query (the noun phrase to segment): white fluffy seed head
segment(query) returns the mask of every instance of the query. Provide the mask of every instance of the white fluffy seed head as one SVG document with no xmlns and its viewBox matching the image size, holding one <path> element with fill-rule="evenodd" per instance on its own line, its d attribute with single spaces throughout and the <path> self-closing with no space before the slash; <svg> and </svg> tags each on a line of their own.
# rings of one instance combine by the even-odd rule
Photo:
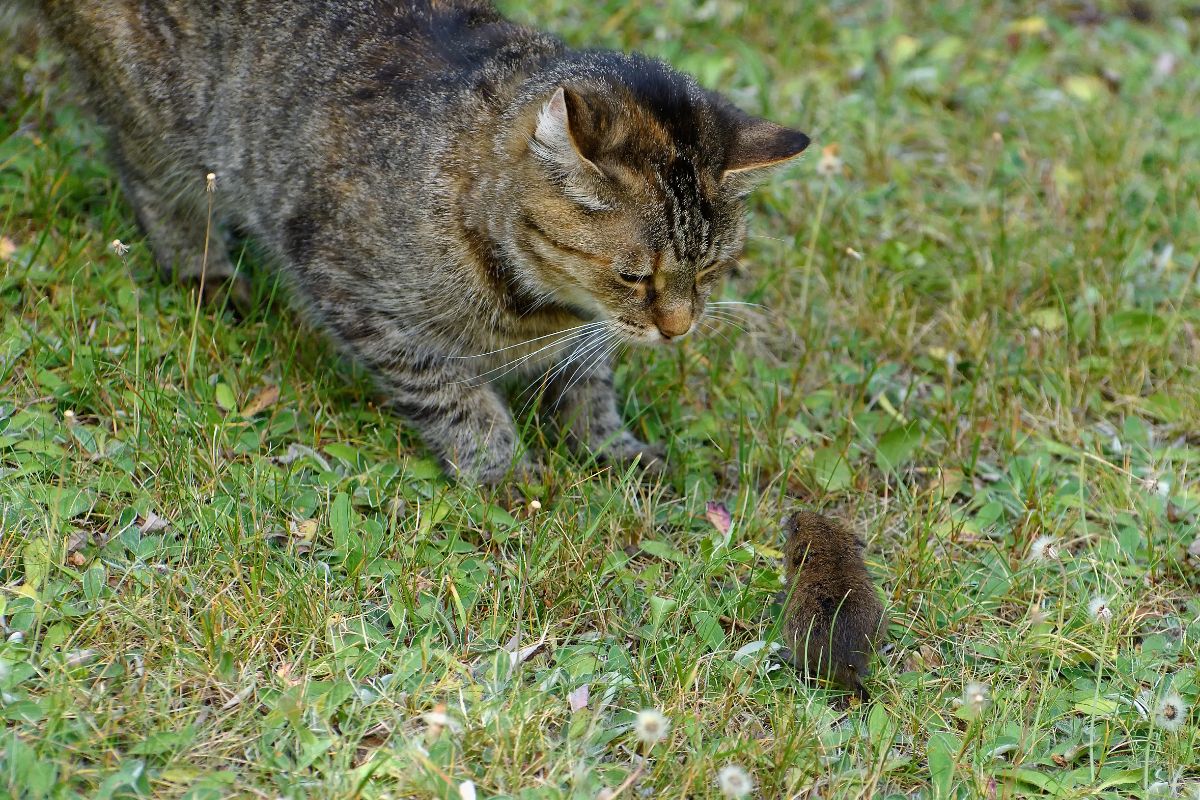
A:
<svg viewBox="0 0 1200 800">
<path fill-rule="evenodd" d="M 653 745 L 666 737 L 671 723 L 668 718 L 656 709 L 644 709 L 637 714 L 634 729 L 635 734 L 640 741 L 648 745 Z"/>
<path fill-rule="evenodd" d="M 1097 596 L 1092 598 L 1088 605 L 1088 613 L 1090 617 L 1099 622 L 1106 625 L 1110 623 L 1113 619 L 1114 614 L 1107 598 L 1102 596 Z"/>
<path fill-rule="evenodd" d="M 1054 536 L 1045 535 L 1035 539 L 1031 545 L 1027 558 L 1030 563 L 1044 563 L 1057 561 L 1059 558 L 1059 551 L 1057 545 L 1057 541 Z"/>
<path fill-rule="evenodd" d="M 817 174 L 828 179 L 838 176 L 842 172 L 843 162 L 839 155 L 839 148 L 837 144 L 832 144 L 823 148 L 821 156 L 817 166 Z"/>
<path fill-rule="evenodd" d="M 962 699 L 962 706 L 971 716 L 976 717 L 982 714 L 990 706 L 990 688 L 986 683 L 976 682 L 968 682 L 964 687 Z"/>
<path fill-rule="evenodd" d="M 1184 724 L 1187 718 L 1188 708 L 1183 700 L 1177 693 L 1172 691 L 1165 694 L 1161 697 L 1155 707 L 1154 718 L 1155 726 L 1163 730 L 1170 732 L 1178 731 Z"/>
<path fill-rule="evenodd" d="M 722 768 L 719 772 L 717 778 L 718 787 L 726 798 L 740 798 L 748 796 L 753 790 L 754 785 L 751 777 L 747 771 L 738 765 L 730 764 Z"/>
</svg>

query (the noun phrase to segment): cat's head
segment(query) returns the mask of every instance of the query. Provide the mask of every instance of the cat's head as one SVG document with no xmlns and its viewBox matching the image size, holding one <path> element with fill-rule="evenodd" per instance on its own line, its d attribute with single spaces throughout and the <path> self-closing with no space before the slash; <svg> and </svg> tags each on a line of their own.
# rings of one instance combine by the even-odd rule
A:
<svg viewBox="0 0 1200 800">
<path fill-rule="evenodd" d="M 801 154 L 810 141 L 805 134 L 744 114 L 727 101 L 656 61 L 621 57 L 596 76 L 561 82 L 540 99 L 528 133 L 526 195 L 516 201 L 512 243 L 536 289 L 592 317 L 606 319 L 627 341 L 658 343 L 680 338 L 696 327 L 712 290 L 740 253 L 744 242 L 744 199 L 756 181 L 770 168 Z"/>
</svg>

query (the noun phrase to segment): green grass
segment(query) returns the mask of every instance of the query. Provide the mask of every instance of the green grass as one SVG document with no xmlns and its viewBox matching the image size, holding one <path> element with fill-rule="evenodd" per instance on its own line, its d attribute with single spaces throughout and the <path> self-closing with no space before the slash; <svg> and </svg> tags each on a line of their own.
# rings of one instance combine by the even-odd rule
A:
<svg viewBox="0 0 1200 800">
<path fill-rule="evenodd" d="M 519 12 L 577 42 L 636 48 L 664 56 L 754 110 L 813 132 L 813 153 L 755 194 L 752 245 L 725 295 L 767 306 L 680 348 L 627 353 L 618 376 L 637 430 L 672 447 L 668 482 L 649 489 L 548 448 L 553 475 L 541 510 L 509 509 L 443 481 L 413 433 L 381 408 L 370 384 L 290 311 L 258 268 L 261 309 L 239 325 L 160 279 L 53 50 L 12 34 L 0 42 L 0 234 L 0 343 L 0 796 L 456 797 L 468 778 L 481 798 L 591 798 L 640 772 L 622 797 L 719 797 L 716 770 L 733 762 L 752 772 L 758 797 L 1143 797 L 1193 793 L 1200 782 L 1200 571 L 1200 430 L 1200 27 L 1163 17 L 1144 24 L 1117 15 L 1090 27 L 1071 20 L 1075 3 L 1039 3 L 1044 17 L 1022 22 L 1007 3 L 795 3 L 581 2 L 540 0 Z M 782 514 L 792 504 L 822 508 L 858 526 L 892 617 L 890 646 L 869 685 L 876 701 L 837 710 L 838 695 L 776 667 L 754 643 L 773 637 Z M 1171 691 L 1192 708 L 1175 732 L 1137 711 L 1136 698 Z M 647 751 L 630 730 L 635 712 L 653 706 L 673 721 L 669 737 Z M 957 703 L 969 681 L 990 686 L 990 704 L 976 717 Z M 816 172 L 822 146 L 837 143 L 845 172 L 827 180 Z M 725 502 L 735 518 L 728 538 L 705 519 L 706 501 Z M 1031 562 L 1030 545 L 1053 536 L 1060 558 Z M 543 646 L 514 667 L 505 644 Z M 1109 599 L 1111 623 L 1088 615 L 1095 596 Z M 572 713 L 567 695 L 589 686 L 587 707 Z M 272 386 L 280 397 L 257 411 L 245 407 Z M 186 369 L 193 321 L 197 324 L 195 365 Z"/>
</svg>

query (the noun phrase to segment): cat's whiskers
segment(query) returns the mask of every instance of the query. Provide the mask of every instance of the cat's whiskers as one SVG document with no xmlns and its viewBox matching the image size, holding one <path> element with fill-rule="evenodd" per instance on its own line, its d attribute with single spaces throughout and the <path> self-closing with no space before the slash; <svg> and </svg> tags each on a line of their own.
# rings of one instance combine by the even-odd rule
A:
<svg viewBox="0 0 1200 800">
<path fill-rule="evenodd" d="M 561 392 L 564 396 L 582 378 L 587 376 L 595 367 L 611 354 L 615 346 L 609 344 L 618 334 L 614 331 L 602 340 L 600 345 L 593 351 L 595 355 L 587 362 L 586 366 L 581 362 L 576 368 L 568 382 Z"/>
<path fill-rule="evenodd" d="M 568 356 L 545 371 L 540 378 L 532 380 L 527 388 L 517 397 L 518 402 L 528 395 L 522 404 L 520 414 L 524 415 L 532 401 L 549 386 L 572 365 L 580 361 L 597 347 L 615 336 L 619 335 L 618 331 L 610 329 L 599 331 L 588 330 L 586 337 L 582 343 L 576 345 Z"/>
<path fill-rule="evenodd" d="M 747 333 L 746 329 L 740 323 L 744 320 L 711 311 L 707 313 L 706 318 L 732 326 L 743 333 Z"/>
<path fill-rule="evenodd" d="M 713 301 L 708 303 L 709 306 L 730 307 L 739 306 L 757 308 L 768 312 L 771 310 L 766 306 L 761 304 L 744 301 L 733 301 L 725 300 L 723 301 Z"/>
<path fill-rule="evenodd" d="M 473 381 L 486 382 L 499 380 L 539 354 L 549 349 L 565 345 L 585 337 L 593 331 L 593 327 L 598 323 L 589 323 L 588 325 L 580 326 L 558 333 L 566 335 L 540 347 L 532 352 L 512 360 L 485 372 L 462 380 L 455 383 L 468 383 Z M 509 348 L 502 348 L 499 352 Z M 499 371 L 500 375 L 493 375 Z M 543 339 L 548 337 L 537 337 Z"/>
<path fill-rule="evenodd" d="M 706 334 L 711 333 L 720 337 L 730 348 L 734 347 L 732 340 L 722 332 L 720 330 L 718 326 L 706 320 L 701 320 L 700 323 L 701 328 Z"/>
<path fill-rule="evenodd" d="M 459 360 L 479 358 L 488 356 L 523 346 L 552 337 L 558 336 L 586 328 L 598 326 L 605 324 L 604 321 L 594 321 L 529 339 L 510 345 L 482 353 L 462 356 L 451 356 L 450 358 L 454 360 Z"/>
</svg>

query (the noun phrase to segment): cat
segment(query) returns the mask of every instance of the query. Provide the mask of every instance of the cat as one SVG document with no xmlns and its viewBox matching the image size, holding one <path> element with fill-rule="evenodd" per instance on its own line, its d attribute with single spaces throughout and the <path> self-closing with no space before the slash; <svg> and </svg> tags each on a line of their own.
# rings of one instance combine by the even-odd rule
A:
<svg viewBox="0 0 1200 800">
<path fill-rule="evenodd" d="M 610 463 L 662 468 L 663 450 L 640 441 L 625 428 L 617 408 L 610 361 L 617 343 L 666 344 L 694 330 L 711 292 L 744 246 L 744 197 L 770 169 L 799 155 L 810 142 L 806 134 L 748 115 L 660 61 L 632 53 L 570 49 L 550 35 L 512 23 L 485 0 L 40 0 L 44 21 L 76 67 L 84 94 L 107 132 L 119 180 L 163 272 L 178 278 L 231 282 L 239 298 L 248 296 L 223 243 L 222 225 L 244 231 L 267 248 L 295 298 L 327 333 L 373 374 L 393 407 L 414 426 L 451 475 L 467 483 L 493 486 L 534 469 L 501 389 L 514 376 L 541 390 L 572 444 Z"/>
</svg>

